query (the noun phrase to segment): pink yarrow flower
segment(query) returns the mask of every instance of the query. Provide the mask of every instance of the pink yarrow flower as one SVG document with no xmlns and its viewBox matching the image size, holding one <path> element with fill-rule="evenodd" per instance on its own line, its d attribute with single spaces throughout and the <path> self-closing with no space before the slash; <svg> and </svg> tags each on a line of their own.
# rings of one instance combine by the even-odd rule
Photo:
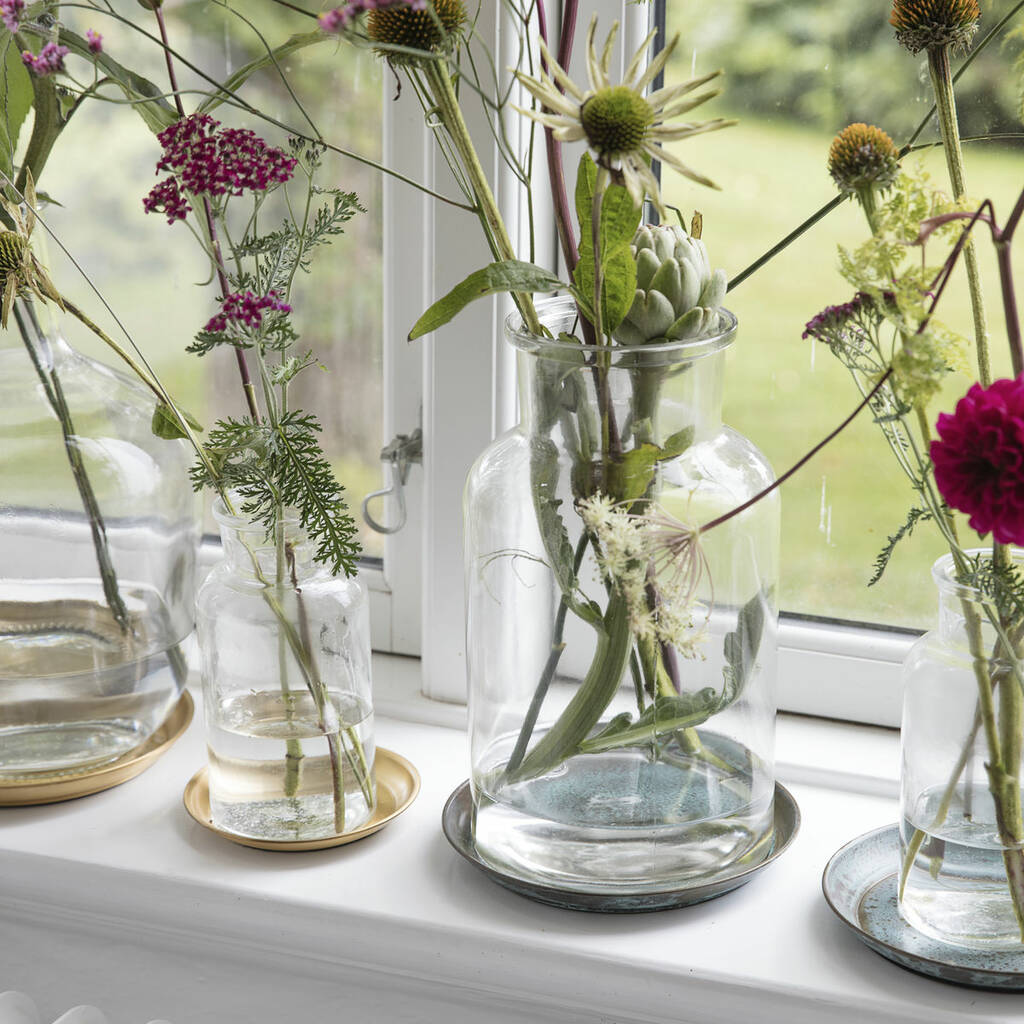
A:
<svg viewBox="0 0 1024 1024">
<path fill-rule="evenodd" d="M 143 200 L 144 212 L 161 212 L 165 214 L 168 224 L 172 224 L 178 220 L 184 220 L 192 208 L 180 190 L 176 178 L 169 177 L 154 187 Z"/>
<path fill-rule="evenodd" d="M 251 130 L 220 128 L 220 123 L 208 115 L 193 115 L 182 119 L 157 135 L 164 152 L 157 165 L 157 171 L 170 171 L 172 175 L 156 185 L 143 201 L 145 212 L 166 212 L 169 222 L 182 218 L 190 209 L 181 192 L 214 197 L 224 195 L 241 196 L 245 190 L 264 191 L 291 178 L 298 161 L 282 150 L 269 146 Z"/>
<path fill-rule="evenodd" d="M 930 449 L 938 489 L 949 506 L 968 515 L 971 527 L 981 535 L 991 532 L 997 543 L 1024 545 L 1024 381 L 1023 377 L 997 380 L 987 388 L 975 383 L 958 403 L 953 414 L 941 414 L 936 425 L 939 439 L 932 442 Z"/>
<path fill-rule="evenodd" d="M 9 32 L 14 33 L 19 28 L 20 20 L 25 8 L 25 0 L 0 0 L 0 18 Z"/>
<path fill-rule="evenodd" d="M 426 9 L 426 0 L 350 0 L 345 4 L 318 16 L 318 21 L 322 30 L 329 33 L 337 33 L 344 29 L 350 22 L 364 12 L 377 10 L 393 6 L 407 6 L 413 10 L 421 11 Z"/>
<path fill-rule="evenodd" d="M 91 53 L 98 54 L 102 52 L 103 48 L 102 39 L 102 35 L 89 28 L 86 32 L 86 38 L 88 43 L 88 47 Z"/>
<path fill-rule="evenodd" d="M 276 292 L 272 291 L 265 296 L 257 296 L 250 290 L 228 294 L 222 301 L 221 310 L 208 321 L 204 328 L 205 332 L 216 333 L 225 331 L 230 323 L 236 323 L 257 330 L 262 324 L 262 315 L 265 310 L 270 310 L 290 313 L 292 309 L 291 305 L 281 302 Z"/>
<path fill-rule="evenodd" d="M 70 52 L 68 48 L 49 41 L 43 46 L 38 55 L 34 55 L 28 50 L 22 52 L 22 63 L 38 76 L 46 76 L 64 70 L 64 57 Z"/>
</svg>

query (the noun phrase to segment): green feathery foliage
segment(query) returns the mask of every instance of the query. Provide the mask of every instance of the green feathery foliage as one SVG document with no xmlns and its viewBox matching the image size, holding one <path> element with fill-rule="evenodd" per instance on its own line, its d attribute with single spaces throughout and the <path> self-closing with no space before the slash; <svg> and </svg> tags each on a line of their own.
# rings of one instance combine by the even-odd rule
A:
<svg viewBox="0 0 1024 1024">
<path fill-rule="evenodd" d="M 894 534 L 890 535 L 884 547 L 876 558 L 873 574 L 868 583 L 869 586 L 873 586 L 881 580 L 898 543 L 903 539 L 910 536 L 918 524 L 935 518 L 931 511 L 920 507 L 911 507 L 906 520 Z"/>
</svg>

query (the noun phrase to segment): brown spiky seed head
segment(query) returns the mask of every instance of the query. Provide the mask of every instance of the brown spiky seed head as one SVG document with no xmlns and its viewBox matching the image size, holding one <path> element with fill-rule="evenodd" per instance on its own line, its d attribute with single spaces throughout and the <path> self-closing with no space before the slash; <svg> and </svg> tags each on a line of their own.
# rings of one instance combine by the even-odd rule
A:
<svg viewBox="0 0 1024 1024">
<path fill-rule="evenodd" d="M 979 0 L 894 0 L 890 20 L 896 31 L 896 38 L 910 53 L 915 54 L 923 49 L 930 50 L 948 46 L 964 53 L 969 47 L 977 31 L 980 18 Z"/>
<path fill-rule="evenodd" d="M 375 42 L 430 52 L 450 50 L 460 38 L 468 16 L 462 0 L 429 0 L 433 10 L 414 10 L 404 4 L 382 7 L 370 12 L 367 22 L 367 34 Z M 382 48 L 378 52 L 393 64 L 402 65 L 416 62 L 416 56 Z"/>
<path fill-rule="evenodd" d="M 899 155 L 896 147 L 889 135 L 877 127 L 855 122 L 837 134 L 831 145 L 828 162 L 828 170 L 839 189 L 845 193 L 852 193 L 868 187 L 881 190 L 889 188 L 894 182 L 899 170 Z"/>
<path fill-rule="evenodd" d="M 0 275 L 5 276 L 9 272 L 21 266 L 27 244 L 24 238 L 16 232 L 9 230 L 0 230 Z"/>
</svg>

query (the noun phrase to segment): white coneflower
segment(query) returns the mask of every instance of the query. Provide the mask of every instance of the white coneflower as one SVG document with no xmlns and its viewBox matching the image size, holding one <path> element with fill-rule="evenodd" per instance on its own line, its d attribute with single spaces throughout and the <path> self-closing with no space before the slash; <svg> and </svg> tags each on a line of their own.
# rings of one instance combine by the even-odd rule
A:
<svg viewBox="0 0 1024 1024">
<path fill-rule="evenodd" d="M 698 608 L 697 591 L 708 567 L 696 529 L 685 524 L 655 506 L 645 513 L 635 513 L 627 510 L 632 503 L 616 503 L 608 496 L 599 493 L 579 502 L 577 507 L 585 525 L 597 541 L 597 557 L 600 569 L 627 604 L 631 632 L 639 639 L 651 639 L 674 646 L 680 655 L 689 658 L 702 657 L 700 646 L 704 639 L 708 610 L 703 623 L 695 624 L 695 612 Z"/>
<path fill-rule="evenodd" d="M 735 121 L 721 119 L 699 122 L 667 123 L 717 95 L 718 89 L 681 99 L 719 75 L 719 71 L 643 95 L 670 57 L 678 41 L 678 35 L 644 68 L 646 54 L 657 33 L 651 31 L 631 60 L 621 84 L 612 86 L 608 73 L 618 23 L 614 23 L 599 57 L 595 49 L 596 19 L 591 20 L 587 42 L 588 90 L 577 87 L 541 41 L 542 52 L 548 71 L 541 70 L 539 79 L 517 72 L 517 78 L 542 105 L 542 111 L 520 111 L 553 130 L 556 140 L 567 142 L 585 139 L 596 155 L 598 163 L 612 172 L 639 206 L 646 193 L 664 216 L 659 184 L 649 166 L 649 159 L 659 160 L 695 182 L 715 188 L 714 183 L 685 164 L 663 148 L 663 144 L 729 126 Z"/>
</svg>

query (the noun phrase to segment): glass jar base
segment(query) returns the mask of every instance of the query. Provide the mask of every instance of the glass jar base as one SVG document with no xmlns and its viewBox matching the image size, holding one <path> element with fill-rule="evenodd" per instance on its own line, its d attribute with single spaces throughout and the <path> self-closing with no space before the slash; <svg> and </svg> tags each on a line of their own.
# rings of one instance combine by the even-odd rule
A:
<svg viewBox="0 0 1024 1024">
<path fill-rule="evenodd" d="M 765 798 L 752 801 L 750 780 L 688 765 L 651 759 L 646 751 L 638 749 L 574 759 L 541 778 L 499 787 L 477 794 L 474 837 L 479 856 L 496 868 L 536 882 L 584 892 L 637 893 L 663 891 L 712 881 L 768 855 L 773 824 L 771 790 Z"/>
<path fill-rule="evenodd" d="M 935 832 L 916 832 L 912 822 L 903 820 L 900 854 L 900 871 L 902 875 L 910 850 L 915 852 L 899 901 L 899 913 L 912 928 L 938 941 L 957 946 L 990 950 L 1024 950 L 1024 942 L 1007 882 L 1006 867 L 994 824 L 970 820 L 956 813 Z M 979 789 L 974 798 L 975 805 L 983 810 L 984 790 Z"/>
<path fill-rule="evenodd" d="M 153 728 L 136 721 L 97 721 L 77 723 L 57 723 L 26 727 L 0 728 L 0 779 L 34 779 L 96 769 L 117 760 L 143 743 L 153 733 Z"/>
<path fill-rule="evenodd" d="M 900 914 L 911 927 L 929 937 L 950 945 L 995 951 L 1024 951 L 1024 942 L 1012 908 L 1005 892 L 978 891 L 973 893 L 925 892 L 911 890 L 908 882 L 908 890 L 900 904 Z"/>
<path fill-rule="evenodd" d="M 370 819 L 372 811 L 361 794 L 347 794 L 344 810 L 344 826 L 340 831 L 336 826 L 334 802 L 331 793 L 318 795 L 227 803 L 211 801 L 211 820 L 216 828 L 250 838 L 284 841 L 305 841 L 327 838 L 359 828 Z"/>
</svg>

